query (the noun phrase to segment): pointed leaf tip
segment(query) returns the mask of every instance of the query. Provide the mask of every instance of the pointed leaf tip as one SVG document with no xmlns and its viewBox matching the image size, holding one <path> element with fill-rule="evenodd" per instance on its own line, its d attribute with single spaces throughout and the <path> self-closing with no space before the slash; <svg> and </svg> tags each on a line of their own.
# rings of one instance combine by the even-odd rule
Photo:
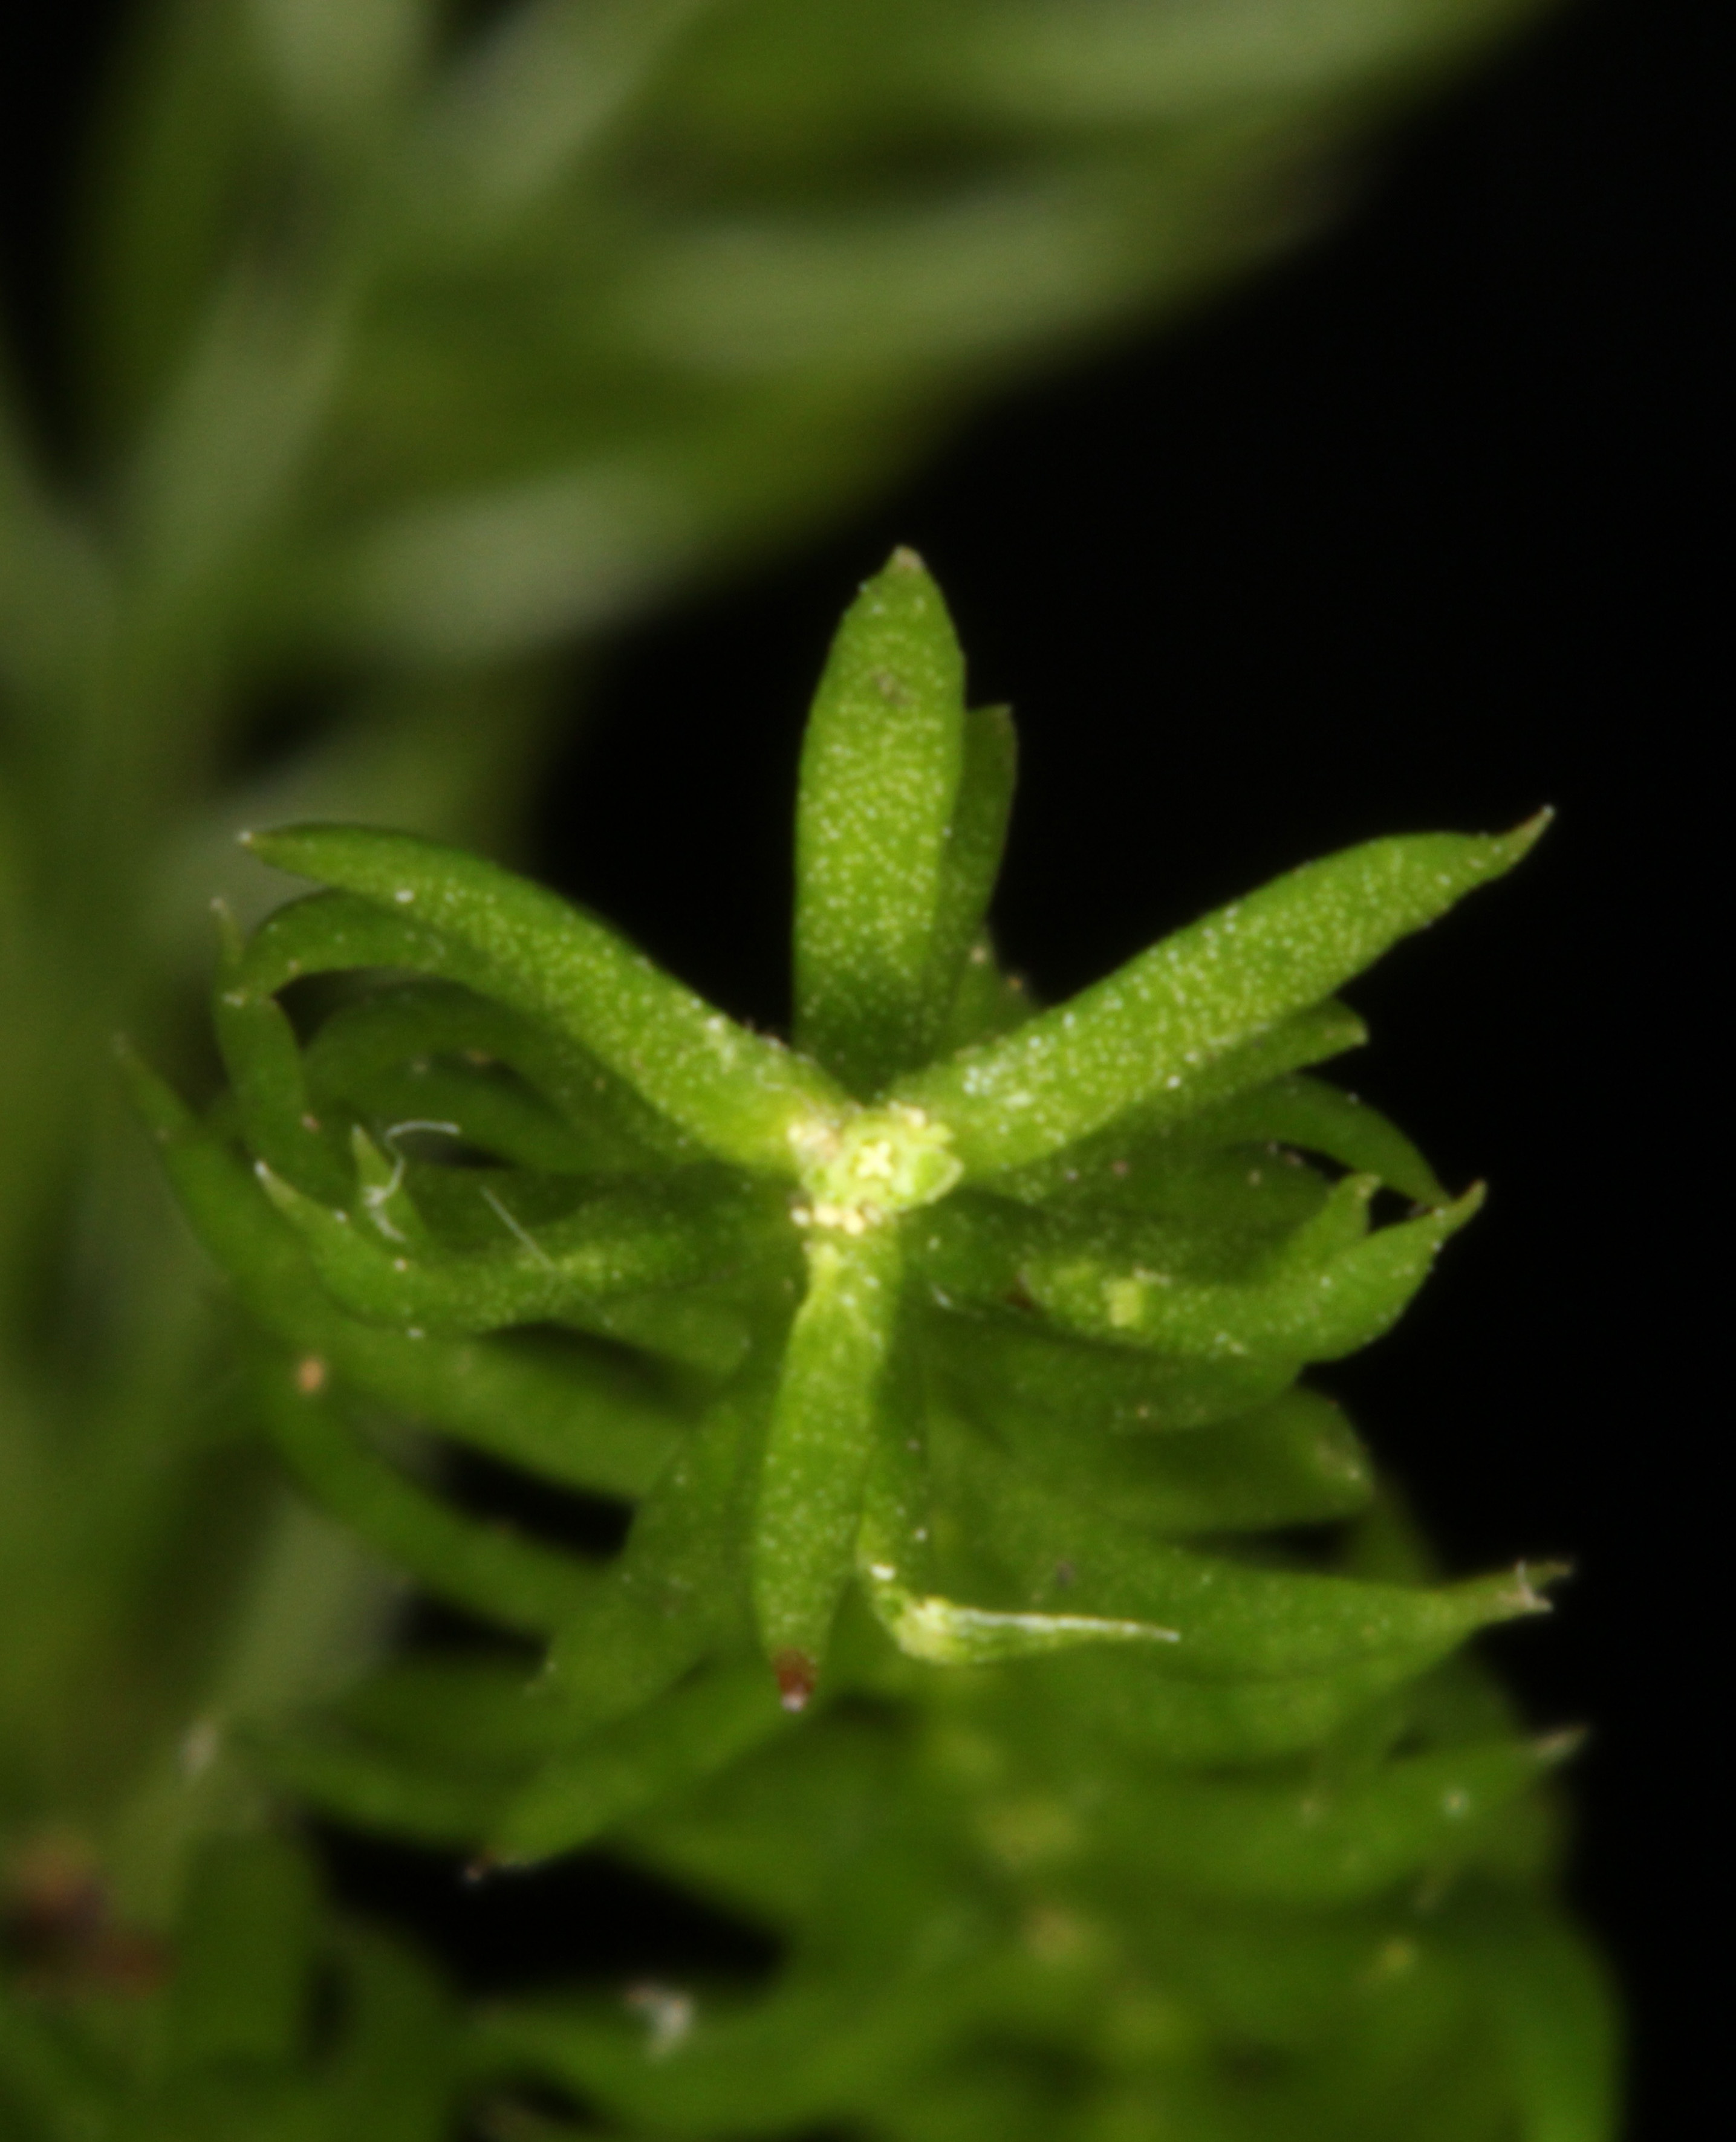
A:
<svg viewBox="0 0 1736 2142">
<path fill-rule="evenodd" d="M 1488 1186 L 1481 1180 L 1477 1180 L 1452 1202 L 1440 1208 L 1440 1217 L 1446 1224 L 1447 1233 L 1449 1236 L 1466 1224 L 1480 1212 L 1488 1200 Z"/>
</svg>

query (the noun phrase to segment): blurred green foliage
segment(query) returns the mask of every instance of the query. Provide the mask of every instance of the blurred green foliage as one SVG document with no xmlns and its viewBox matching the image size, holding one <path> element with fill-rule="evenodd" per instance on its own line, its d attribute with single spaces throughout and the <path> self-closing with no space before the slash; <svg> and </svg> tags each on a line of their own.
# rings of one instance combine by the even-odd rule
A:
<svg viewBox="0 0 1736 2142">
<path fill-rule="evenodd" d="M 1188 306 L 1317 226 L 1367 133 L 1529 10 L 1510 0 L 580 0 L 458 12 L 399 0 L 153 0 L 137 9 L 89 137 L 79 246 L 67 269 L 68 421 L 53 443 L 0 358 L 0 1856 L 20 1998 L 0 2004 L 0 2115 L 27 2137 L 108 2134 L 116 2075 L 161 2077 L 142 2134 L 235 2133 L 228 2050 L 183 2056 L 149 1985 L 166 1935 L 190 1958 L 239 1894 L 301 1895 L 282 1844 L 253 1836 L 282 1788 L 224 1748 L 350 1684 L 387 1641 L 399 1592 L 373 1557 L 284 1490 L 264 1432 L 271 1416 L 118 1097 L 109 1043 L 123 1028 L 186 1080 L 211 1078 L 195 1010 L 212 893 L 250 923 L 282 896 L 232 835 L 282 818 L 357 818 L 502 848 L 584 643 L 697 576 L 727 575 L 890 477 L 976 397 L 1084 341 Z M 318 1915 L 281 1947 L 353 1985 L 356 2026 L 313 2080 L 285 2010 L 235 2024 L 234 2061 L 282 2075 L 283 2133 L 388 2132 L 359 2081 L 440 2003 L 422 1967 Z M 501 1357 L 472 1426 L 511 1419 L 558 1473 L 562 1375 L 532 1350 Z M 334 1090 L 378 1077 L 382 1037 L 362 1024 L 325 1045 Z M 610 1399 L 635 1424 L 613 1492 L 638 1493 L 657 1407 L 625 1388 Z M 371 1327 L 354 1327 L 343 1373 L 393 1378 Z M 551 1167 L 570 1123 L 519 1124 L 528 1165 Z M 700 1318 L 685 1338 L 695 1375 L 726 1341 Z"/>
</svg>

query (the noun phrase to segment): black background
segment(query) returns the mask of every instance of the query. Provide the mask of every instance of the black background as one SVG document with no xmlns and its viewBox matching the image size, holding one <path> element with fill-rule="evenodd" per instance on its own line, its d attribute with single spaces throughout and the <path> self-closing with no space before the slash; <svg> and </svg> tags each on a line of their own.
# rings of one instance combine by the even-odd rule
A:
<svg viewBox="0 0 1736 2142">
<path fill-rule="evenodd" d="M 898 494 L 779 566 L 661 617 L 616 647 L 544 796 L 538 862 L 734 1012 L 782 1020 L 793 766 L 804 701 L 839 609 L 895 541 L 914 543 L 943 580 L 972 659 L 975 697 L 1015 703 L 1025 768 L 999 921 L 1004 944 L 1047 996 L 1077 987 L 1177 921 L 1317 852 L 1385 831 L 1506 826 L 1548 801 L 1561 817 L 1524 870 L 1398 953 L 1352 993 L 1377 1039 L 1343 1074 L 1416 1133 L 1450 1182 L 1487 1177 L 1492 1199 L 1397 1334 L 1331 1379 L 1417 1498 L 1455 1568 L 1567 1552 L 1580 1567 L 1554 1618 L 1507 1634 L 1503 1659 L 1541 1725 L 1589 1720 L 1577 1894 L 1613 1949 L 1636 2018 L 1635 2142 L 1653 2142 L 1713 2110 L 1711 1990 L 1729 1911 L 1713 1791 L 1727 1645 L 1716 1612 L 1728 1317 L 1708 1266 L 1724 1231 L 1724 945 L 1707 916 L 1723 835 L 1713 741 L 1724 718 L 1725 670 L 1714 633 L 1714 271 L 1729 242 L 1711 211 L 1714 7 L 1605 2 L 1574 7 L 1406 135 L 1328 239 L 1154 348 L 1130 345 L 1002 404 Z M 63 140 L 112 8 L 79 8 L 11 30 L 5 168 L 12 282 L 27 309 L 42 304 Z M 527 1894 L 485 1903 L 490 1941 L 541 1942 L 551 1916 Z"/>
</svg>

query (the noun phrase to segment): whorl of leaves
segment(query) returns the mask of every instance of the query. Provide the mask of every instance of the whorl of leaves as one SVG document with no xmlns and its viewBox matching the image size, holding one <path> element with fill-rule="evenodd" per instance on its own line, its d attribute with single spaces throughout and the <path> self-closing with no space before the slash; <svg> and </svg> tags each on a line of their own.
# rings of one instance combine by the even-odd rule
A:
<svg viewBox="0 0 1736 2142">
<path fill-rule="evenodd" d="M 534 1646 L 534 1663 L 439 1652 L 403 1657 L 255 1754 L 276 1780 L 350 1822 L 520 1863 L 601 1843 L 775 1931 L 787 1960 L 770 1990 L 705 1987 L 646 2013 L 600 1995 L 505 2003 L 453 2034 L 430 1996 L 399 2046 L 434 2031 L 451 2090 L 498 2100 L 527 2082 L 559 2087 L 625 2138 L 777 2136 L 836 2128 L 893 2142 L 1599 2141 L 1611 2132 L 1606 2029 L 1595 1973 L 1551 1902 L 1555 1834 L 1544 1781 L 1569 1742 L 1528 1737 L 1462 1645 L 1481 1627 L 1540 1611 L 1546 1570 L 1437 1583 L 1347 1419 L 1302 1376 L 1383 1333 L 1478 1199 L 1450 1196 L 1406 1138 L 1309 1068 L 1363 1039 L 1334 993 L 1390 945 L 1516 863 L 1540 830 L 1379 840 L 1303 867 L 1174 935 L 1066 1004 L 1039 1011 L 1002 970 L 984 925 L 1012 787 L 1007 718 L 970 713 L 946 610 L 919 560 L 900 552 L 848 614 L 819 691 L 802 762 L 792 1042 L 749 1032 L 661 972 L 597 919 L 494 866 L 404 835 L 316 824 L 255 837 L 256 854 L 322 886 L 225 945 L 215 1010 L 230 1090 L 202 1121 L 141 1072 L 140 1090 L 185 1208 L 254 1323 L 257 1401 L 307 1491 L 427 1590 Z M 620 1552 L 586 1557 L 477 1520 L 438 1486 L 448 1445 L 632 1508 Z"/>
</svg>

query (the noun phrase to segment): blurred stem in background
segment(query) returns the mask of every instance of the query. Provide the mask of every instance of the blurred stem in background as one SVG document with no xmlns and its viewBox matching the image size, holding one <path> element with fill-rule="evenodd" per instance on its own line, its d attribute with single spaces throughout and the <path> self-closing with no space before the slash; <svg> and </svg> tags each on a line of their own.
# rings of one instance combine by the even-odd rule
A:
<svg viewBox="0 0 1736 2142">
<path fill-rule="evenodd" d="M 510 850 L 519 804 L 586 644 L 697 576 L 727 575 L 887 481 L 973 399 L 1091 339 L 1175 314 L 1315 228 L 1367 134 L 1532 10 L 1530 0 L 526 0 L 477 24 L 413 0 L 153 0 L 136 10 L 91 135 L 70 320 L 72 446 L 51 455 L 15 382 L 0 412 L 0 1846 L 21 1866 L 52 1836 L 103 1867 L 124 1919 L 160 1923 L 171 1911 L 185 1838 L 250 1790 L 219 1750 L 221 1728 L 304 1701 L 375 1644 L 392 1602 L 373 1564 L 280 1492 L 256 1442 L 199 1272 L 115 1094 L 108 1044 L 123 1028 L 196 1081 L 194 1003 L 213 892 L 251 918 L 281 895 L 232 840 L 245 825 L 289 817 L 360 818 Z"/>
</svg>

